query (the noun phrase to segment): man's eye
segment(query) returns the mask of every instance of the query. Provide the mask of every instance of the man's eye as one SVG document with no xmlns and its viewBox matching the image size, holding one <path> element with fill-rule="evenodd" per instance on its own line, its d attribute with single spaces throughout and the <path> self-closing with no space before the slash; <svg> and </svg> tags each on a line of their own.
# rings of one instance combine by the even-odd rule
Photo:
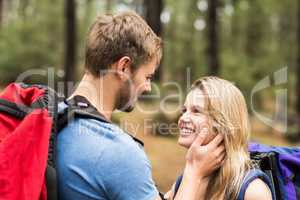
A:
<svg viewBox="0 0 300 200">
<path fill-rule="evenodd" d="M 147 81 L 152 81 L 153 80 L 153 76 L 150 76 L 146 77 Z"/>
</svg>

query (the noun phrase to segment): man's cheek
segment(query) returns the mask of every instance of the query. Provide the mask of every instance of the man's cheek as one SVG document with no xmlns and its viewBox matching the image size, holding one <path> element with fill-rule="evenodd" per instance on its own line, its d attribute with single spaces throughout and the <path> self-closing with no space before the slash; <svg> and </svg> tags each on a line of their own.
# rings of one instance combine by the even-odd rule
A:
<svg viewBox="0 0 300 200">
<path fill-rule="evenodd" d="M 135 92 L 138 96 L 142 94 L 145 90 L 144 89 L 144 84 L 140 84 L 136 89 Z"/>
</svg>

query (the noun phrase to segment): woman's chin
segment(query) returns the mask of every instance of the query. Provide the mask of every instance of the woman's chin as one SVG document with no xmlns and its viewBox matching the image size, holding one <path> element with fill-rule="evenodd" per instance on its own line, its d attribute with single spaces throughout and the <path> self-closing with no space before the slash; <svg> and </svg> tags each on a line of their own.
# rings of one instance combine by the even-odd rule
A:
<svg viewBox="0 0 300 200">
<path fill-rule="evenodd" d="M 192 138 L 188 138 L 180 136 L 179 136 L 178 140 L 178 144 L 181 146 L 186 147 L 184 148 L 189 148 L 191 145 L 193 141 Z"/>
</svg>

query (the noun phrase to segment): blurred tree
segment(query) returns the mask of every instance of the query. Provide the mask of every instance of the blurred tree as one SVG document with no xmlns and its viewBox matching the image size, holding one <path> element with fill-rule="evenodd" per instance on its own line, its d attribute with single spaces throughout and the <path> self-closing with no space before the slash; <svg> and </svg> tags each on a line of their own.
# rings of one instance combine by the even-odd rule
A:
<svg viewBox="0 0 300 200">
<path fill-rule="evenodd" d="M 296 88 L 296 96 L 297 100 L 296 105 L 297 117 L 300 118 L 300 0 L 298 0 L 298 6 L 297 15 L 298 20 L 297 31 L 297 58 L 296 69 L 297 67 L 296 74 L 297 83 Z M 300 130 L 298 130 L 299 132 L 299 136 L 300 134 Z"/>
<path fill-rule="evenodd" d="M 161 0 L 144 0 L 145 14 L 145 18 L 147 22 L 156 34 L 160 36 L 162 33 L 162 26 L 160 18 L 163 8 L 163 1 Z"/>
<path fill-rule="evenodd" d="M 208 45 L 207 49 L 208 63 L 208 74 L 211 75 L 218 75 L 220 70 L 219 55 L 219 39 L 218 34 L 219 30 L 218 15 L 218 9 L 219 1 L 217 0 L 208 0 L 208 4 L 207 25 L 207 37 Z"/>
<path fill-rule="evenodd" d="M 113 0 L 106 0 L 106 13 L 111 13 L 113 8 L 113 4 L 114 4 Z"/>
<path fill-rule="evenodd" d="M 26 11 L 28 7 L 30 2 L 28 1 L 30 0 L 20 0 L 19 3 L 19 9 L 20 15 L 24 20 L 26 17 Z"/>
<path fill-rule="evenodd" d="M 0 28 L 1 28 L 3 17 L 3 0 L 0 0 Z"/>
<path fill-rule="evenodd" d="M 248 57 L 250 62 L 254 60 L 254 58 L 260 58 L 258 57 L 262 55 L 262 49 L 264 45 L 263 41 L 264 37 L 264 30 L 265 32 L 264 25 L 265 27 L 268 22 L 264 19 L 266 19 L 266 15 L 265 17 L 262 7 L 259 4 L 258 0 L 253 0 L 249 1 L 249 8 L 247 13 L 245 13 L 249 15 L 247 17 L 246 38 L 245 51 Z"/>
<path fill-rule="evenodd" d="M 144 13 L 146 22 L 147 22 L 152 29 L 158 36 L 162 36 L 162 31 L 163 33 L 162 26 L 162 25 L 160 17 L 164 6 L 163 4 L 163 0 L 144 0 Z M 158 81 L 160 81 L 161 80 L 163 75 L 162 74 L 163 72 L 162 67 L 159 67 L 158 70 L 155 75 L 154 79 Z"/>
<path fill-rule="evenodd" d="M 65 96 L 68 96 L 70 91 L 68 89 L 68 83 L 74 83 L 76 75 L 75 76 L 76 70 L 76 52 L 77 42 L 76 38 L 77 34 L 76 23 L 76 4 L 75 0 L 65 0 L 65 55 L 64 74 L 65 72 L 64 79 L 64 92 Z"/>
<path fill-rule="evenodd" d="M 240 17 L 238 15 L 238 1 L 236 0 L 232 0 L 232 7 L 233 5 L 234 12 L 231 18 L 231 32 L 232 36 L 231 38 L 232 40 L 230 41 L 233 46 L 234 44 L 233 48 L 235 49 L 239 47 L 238 43 L 239 42 L 235 40 L 238 39 L 240 31 L 240 26 L 239 28 L 240 22 L 239 24 L 240 20 Z"/>
<path fill-rule="evenodd" d="M 188 23 L 184 23 L 182 29 L 184 36 L 181 37 L 183 43 L 182 46 L 182 50 L 185 54 L 183 58 L 181 58 L 183 61 L 184 65 L 180 70 L 180 75 L 181 75 L 183 79 L 183 83 L 187 84 L 190 79 L 195 78 L 199 78 L 197 74 L 196 76 L 198 77 L 193 77 L 194 73 L 190 74 L 188 70 L 191 70 L 191 72 L 195 72 L 197 67 L 198 68 L 203 66 L 197 65 L 197 64 L 196 60 L 197 56 L 196 52 L 197 46 L 201 46 L 197 43 L 196 37 L 199 37 L 197 30 L 196 31 L 197 25 L 194 24 L 196 24 L 199 16 L 199 11 L 197 7 L 197 4 L 198 0 L 190 0 L 187 4 L 186 10 L 187 15 L 186 16 L 186 22 L 190 22 Z M 185 53 L 185 52 L 189 52 L 190 53 Z M 191 45 L 191 43 L 193 44 L 195 45 Z"/>
<path fill-rule="evenodd" d="M 16 80 L 22 73 L 28 70 L 41 69 L 46 69 L 50 67 L 57 67 L 62 66 L 63 54 L 63 5 L 60 0 L 30 1 L 28 16 L 30 16 L 30 20 L 24 20 L 19 14 L 19 4 L 15 1 L 8 0 L 4 1 L 5 13 L 3 17 L 5 27 L 0 32 L 0 86 Z M 47 77 L 43 76 L 34 75 L 29 77 L 25 81 L 29 81 L 37 83 L 47 83 Z M 48 17 L 50 16 L 58 16 L 56 17 Z"/>
</svg>

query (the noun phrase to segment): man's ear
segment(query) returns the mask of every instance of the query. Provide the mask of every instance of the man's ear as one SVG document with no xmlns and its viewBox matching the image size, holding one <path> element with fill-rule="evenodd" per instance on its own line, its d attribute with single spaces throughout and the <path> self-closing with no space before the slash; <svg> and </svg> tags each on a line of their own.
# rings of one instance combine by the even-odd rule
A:
<svg viewBox="0 0 300 200">
<path fill-rule="evenodd" d="M 131 68 L 132 62 L 131 58 L 127 56 L 123 56 L 114 64 L 112 68 L 116 72 L 115 74 L 122 80 L 126 80 L 131 78 L 132 69 Z"/>
</svg>

